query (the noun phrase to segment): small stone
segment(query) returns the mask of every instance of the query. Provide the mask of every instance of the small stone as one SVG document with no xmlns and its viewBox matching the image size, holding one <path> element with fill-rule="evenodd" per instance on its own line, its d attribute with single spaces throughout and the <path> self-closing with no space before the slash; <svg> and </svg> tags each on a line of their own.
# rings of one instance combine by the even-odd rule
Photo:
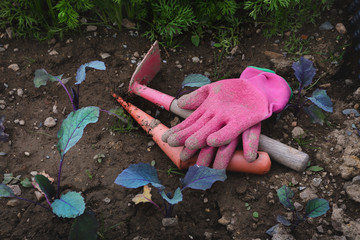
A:
<svg viewBox="0 0 360 240">
<path fill-rule="evenodd" d="M 12 199 L 8 201 L 6 205 L 12 207 L 14 207 L 18 205 L 19 204 L 19 200 L 16 199 Z"/>
<path fill-rule="evenodd" d="M 297 211 L 302 211 L 303 207 L 304 206 L 300 203 L 296 202 L 294 202 L 294 206 Z"/>
<path fill-rule="evenodd" d="M 270 59 L 274 59 L 283 58 L 283 55 L 282 54 L 270 51 L 266 51 L 264 52 L 265 56 L 269 57 Z"/>
<path fill-rule="evenodd" d="M 305 134 L 304 130 L 300 127 L 296 126 L 298 127 L 295 127 L 292 131 L 292 137 L 295 138 L 303 137 Z"/>
<path fill-rule="evenodd" d="M 204 198 L 203 202 L 206 203 L 208 203 L 208 199 L 206 198 Z"/>
<path fill-rule="evenodd" d="M 311 188 L 307 188 L 299 194 L 299 197 L 304 201 L 308 201 L 315 198 L 319 198 L 318 197 L 315 190 L 312 190 Z"/>
<path fill-rule="evenodd" d="M 163 218 L 162 221 L 162 225 L 165 227 L 173 227 L 178 225 L 178 219 L 176 218 Z"/>
<path fill-rule="evenodd" d="M 26 156 L 30 156 L 30 153 L 28 152 L 24 152 L 25 157 Z"/>
<path fill-rule="evenodd" d="M 315 187 L 321 186 L 320 185 L 322 181 L 322 179 L 320 178 L 315 178 L 312 180 L 312 185 Z"/>
<path fill-rule="evenodd" d="M 134 52 L 133 56 L 137 58 L 141 57 L 139 56 L 141 55 L 137 52 Z"/>
<path fill-rule="evenodd" d="M 111 202 L 111 199 L 107 197 L 103 199 L 103 203 L 104 202 L 108 204 Z"/>
<path fill-rule="evenodd" d="M 335 27 L 336 30 L 341 34 L 346 34 L 347 32 L 347 30 L 343 23 L 337 23 Z"/>
<path fill-rule="evenodd" d="M 297 122 L 295 121 L 291 123 L 291 125 L 292 127 L 296 127 L 297 126 Z"/>
<path fill-rule="evenodd" d="M 14 71 L 18 71 L 20 69 L 18 65 L 19 64 L 12 64 L 8 66 L 8 68 Z"/>
<path fill-rule="evenodd" d="M 322 226 L 321 225 L 316 228 L 319 233 L 324 233 L 324 230 Z"/>
<path fill-rule="evenodd" d="M 39 173 L 36 171 L 32 171 L 31 170 L 30 175 L 35 176 Z"/>
<path fill-rule="evenodd" d="M 0 52 L 4 52 L 6 49 L 2 47 L 0 47 Z"/>
<path fill-rule="evenodd" d="M 212 239 L 212 236 L 213 234 L 209 232 L 206 232 L 204 233 L 205 239 L 210 240 Z"/>
<path fill-rule="evenodd" d="M 25 121 L 24 120 L 20 120 L 19 123 L 20 126 L 24 126 L 25 125 Z"/>
<path fill-rule="evenodd" d="M 352 182 L 352 184 L 346 187 L 346 192 L 350 199 L 354 200 L 356 202 L 360 203 L 360 184 L 357 183 L 353 184 Z"/>
<path fill-rule="evenodd" d="M 45 119 L 44 124 L 46 127 L 50 128 L 55 126 L 56 124 L 56 122 L 54 118 L 50 117 L 49 117 Z"/>
<path fill-rule="evenodd" d="M 97 30 L 97 26 L 92 25 L 88 25 L 86 29 L 87 32 L 96 31 Z"/>
<path fill-rule="evenodd" d="M 54 55 L 58 55 L 59 53 L 55 50 L 53 50 L 49 52 L 49 55 L 53 56 Z"/>
<path fill-rule="evenodd" d="M 17 88 L 17 94 L 19 97 L 23 97 L 24 92 L 23 89 L 19 88 L 18 90 Z"/>
<path fill-rule="evenodd" d="M 102 59 L 105 59 L 110 57 L 111 55 L 108 53 L 101 53 L 100 55 Z"/>
<path fill-rule="evenodd" d="M 149 141 L 147 144 L 148 147 L 153 147 L 155 144 L 155 142 L 153 141 Z"/>
<path fill-rule="evenodd" d="M 201 62 L 200 61 L 200 58 L 198 57 L 192 57 L 192 62 L 197 63 Z"/>
<path fill-rule="evenodd" d="M 19 196 L 21 195 L 21 190 L 19 186 L 20 185 L 8 185 L 9 188 L 13 191 L 14 195 Z"/>
<path fill-rule="evenodd" d="M 228 225 L 230 222 L 230 220 L 226 219 L 227 218 L 223 216 L 223 217 L 218 220 L 218 223 L 222 225 Z"/>
<path fill-rule="evenodd" d="M 348 86 L 353 84 L 353 81 L 350 79 L 346 79 L 345 82 L 346 86 L 347 84 Z"/>
<path fill-rule="evenodd" d="M 324 22 L 324 23 L 320 25 L 319 29 L 322 31 L 326 31 L 331 30 L 335 27 L 328 21 Z"/>
</svg>

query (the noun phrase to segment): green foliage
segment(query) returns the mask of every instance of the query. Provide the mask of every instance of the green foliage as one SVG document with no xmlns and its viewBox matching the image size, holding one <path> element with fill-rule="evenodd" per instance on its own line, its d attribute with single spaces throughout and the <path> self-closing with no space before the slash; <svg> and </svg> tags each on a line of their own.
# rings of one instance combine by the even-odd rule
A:
<svg viewBox="0 0 360 240">
<path fill-rule="evenodd" d="M 306 55 L 310 53 L 310 51 L 308 47 L 309 45 L 309 40 L 307 39 L 302 39 L 301 37 L 294 33 L 292 33 L 289 38 L 285 41 L 284 49 L 287 53 L 287 54 L 291 56 L 291 59 L 295 61 L 299 60 L 300 57 Z"/>
<path fill-rule="evenodd" d="M 58 1 L 52 0 L 48 0 L 44 1 L 40 0 L 2 0 L 0 3 L 0 28 L 4 28 L 11 27 L 15 37 L 21 38 L 28 37 L 40 40 L 48 39 L 56 35 L 63 36 L 67 31 L 75 29 L 79 26 L 80 13 L 82 13 L 93 8 L 92 0 L 62 0 Z"/>
<path fill-rule="evenodd" d="M 179 41 L 174 38 L 188 31 L 191 26 L 197 23 L 192 7 L 188 4 L 179 1 L 164 0 L 160 0 L 157 2 L 152 2 L 151 6 L 152 8 L 153 19 L 149 29 L 144 35 L 152 41 L 158 39 L 162 39 L 161 44 L 167 47 L 178 47 Z"/>
<path fill-rule="evenodd" d="M 315 23 L 315 19 L 320 15 L 322 9 L 332 6 L 333 0 L 322 0 L 320 1 L 306 0 L 249 0 L 244 2 L 244 9 L 249 11 L 249 16 L 253 18 L 256 22 L 260 22 L 265 26 L 264 32 L 265 36 L 270 37 L 279 33 L 281 34 L 285 31 L 294 31 L 298 29 L 303 25 L 307 23 Z"/>
</svg>

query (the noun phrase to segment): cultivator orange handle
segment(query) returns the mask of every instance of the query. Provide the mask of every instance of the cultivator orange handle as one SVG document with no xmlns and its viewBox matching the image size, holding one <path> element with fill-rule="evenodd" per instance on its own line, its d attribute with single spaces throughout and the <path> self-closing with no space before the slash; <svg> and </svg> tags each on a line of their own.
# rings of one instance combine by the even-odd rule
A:
<svg viewBox="0 0 360 240">
<path fill-rule="evenodd" d="M 157 144 L 179 169 L 185 169 L 190 166 L 195 164 L 197 159 L 197 155 L 193 157 L 187 161 L 180 161 L 180 154 L 183 148 L 184 147 L 171 147 L 166 143 L 161 140 L 161 137 L 164 132 L 168 130 L 168 128 L 158 120 L 147 114 L 140 109 L 130 103 L 126 102 L 120 97 L 115 94 L 111 94 L 122 106 L 138 123 L 147 133 L 151 135 L 153 139 Z M 226 170 L 240 172 L 263 175 L 267 173 L 270 169 L 271 163 L 269 155 L 265 152 L 258 152 L 259 156 L 258 159 L 251 163 L 247 162 L 244 157 L 242 151 L 237 150 L 234 154 Z"/>
</svg>

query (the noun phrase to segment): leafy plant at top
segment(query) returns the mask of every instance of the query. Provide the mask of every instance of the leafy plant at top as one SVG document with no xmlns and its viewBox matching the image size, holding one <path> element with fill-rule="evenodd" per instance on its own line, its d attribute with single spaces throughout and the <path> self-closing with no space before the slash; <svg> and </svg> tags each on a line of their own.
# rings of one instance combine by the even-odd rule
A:
<svg viewBox="0 0 360 240">
<path fill-rule="evenodd" d="M 295 193 L 291 189 L 284 185 L 276 191 L 279 199 L 279 200 L 284 207 L 291 210 L 293 213 L 293 218 L 291 221 L 287 220 L 284 216 L 277 216 L 277 221 L 282 224 L 289 227 L 293 230 L 301 223 L 305 221 L 308 218 L 313 218 L 321 216 L 325 214 L 329 209 L 329 205 L 328 201 L 324 199 L 316 198 L 311 200 L 306 204 L 305 211 L 304 215 L 297 211 L 293 204 L 292 199 Z"/>
<path fill-rule="evenodd" d="M 311 97 L 307 97 L 306 96 L 304 100 L 302 94 L 303 89 L 311 84 L 316 73 L 316 70 L 313 65 L 312 61 L 309 60 L 303 57 L 301 57 L 299 61 L 293 63 L 292 68 L 294 69 L 296 78 L 299 82 L 298 95 L 295 104 L 291 104 L 286 107 L 295 107 L 295 113 L 297 116 L 302 109 L 309 115 L 312 122 L 317 123 L 323 125 L 325 118 L 325 114 L 321 111 L 332 112 L 333 110 L 333 105 L 330 99 L 325 90 L 321 89 L 317 89 L 312 93 Z M 305 103 L 310 100 L 313 104 L 309 106 L 304 106 Z"/>
<path fill-rule="evenodd" d="M 4 142 L 8 141 L 8 134 L 7 134 L 4 132 L 5 128 L 3 124 L 4 120 L 4 116 L 0 116 L 0 141 L 4 141 Z"/>
<path fill-rule="evenodd" d="M 167 47 L 178 47 L 179 42 L 175 38 L 185 32 L 193 25 L 197 23 L 192 7 L 186 2 L 163 0 L 151 2 L 151 6 L 153 13 L 153 20 L 150 26 L 150 30 L 143 34 L 152 41 L 159 39 L 159 43 Z"/>
<path fill-rule="evenodd" d="M 158 178 L 156 169 L 148 163 L 140 163 L 131 165 L 117 176 L 115 183 L 128 188 L 136 188 L 144 186 L 144 193 L 136 195 L 133 201 L 137 204 L 141 202 L 149 202 L 156 206 L 161 212 L 161 207 L 151 200 L 150 188 L 146 185 L 150 184 L 156 188 L 157 188 L 161 196 L 164 200 L 164 217 L 167 218 L 172 217 L 173 206 L 183 200 L 182 191 L 188 188 L 203 190 L 211 188 L 212 184 L 217 181 L 225 181 L 226 177 L 225 170 L 219 170 L 197 165 L 191 166 L 184 178 L 180 180 L 182 184 L 182 188 L 177 188 L 173 194 L 165 192 L 165 187 L 160 182 Z"/>
</svg>

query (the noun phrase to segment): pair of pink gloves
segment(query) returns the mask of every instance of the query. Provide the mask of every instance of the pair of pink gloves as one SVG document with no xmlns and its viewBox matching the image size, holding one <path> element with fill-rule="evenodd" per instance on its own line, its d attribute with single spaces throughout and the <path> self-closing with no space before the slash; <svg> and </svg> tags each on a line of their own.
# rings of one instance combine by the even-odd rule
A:
<svg viewBox="0 0 360 240">
<path fill-rule="evenodd" d="M 261 121 L 267 119 L 274 113 L 278 113 L 285 107 L 291 96 L 291 89 L 286 81 L 281 77 L 270 70 L 262 68 L 251 67 L 247 67 L 243 72 L 239 78 L 222 80 L 204 86 L 178 99 L 178 105 L 180 108 L 194 111 L 189 117 L 179 124 L 165 132 L 162 137 L 163 141 L 174 147 L 181 146 L 185 146 L 181 154 L 181 160 L 185 161 L 189 159 L 200 150 L 197 162 L 197 165 L 204 166 L 211 166 L 216 169 L 226 169 L 238 144 L 240 134 L 242 134 L 242 140 L 244 155 L 245 159 L 249 162 L 255 161 L 257 157 L 258 144 L 261 130 Z"/>
</svg>

